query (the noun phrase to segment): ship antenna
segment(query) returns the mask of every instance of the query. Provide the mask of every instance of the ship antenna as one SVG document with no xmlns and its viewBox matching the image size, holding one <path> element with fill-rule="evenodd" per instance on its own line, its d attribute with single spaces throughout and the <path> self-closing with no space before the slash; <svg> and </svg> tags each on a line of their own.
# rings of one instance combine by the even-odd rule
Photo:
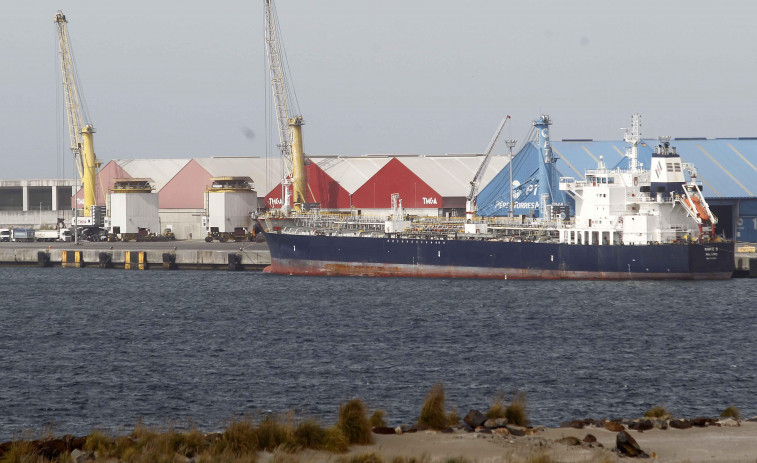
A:
<svg viewBox="0 0 757 463">
<path fill-rule="evenodd" d="M 625 133 L 624 140 L 631 145 L 630 152 L 627 152 L 627 155 L 630 159 L 630 170 L 633 172 L 637 172 L 639 168 L 638 159 L 638 144 L 641 140 L 641 134 L 640 130 L 641 124 L 641 115 L 637 113 L 632 115 L 632 128 L 629 130 L 625 128 Z"/>
</svg>

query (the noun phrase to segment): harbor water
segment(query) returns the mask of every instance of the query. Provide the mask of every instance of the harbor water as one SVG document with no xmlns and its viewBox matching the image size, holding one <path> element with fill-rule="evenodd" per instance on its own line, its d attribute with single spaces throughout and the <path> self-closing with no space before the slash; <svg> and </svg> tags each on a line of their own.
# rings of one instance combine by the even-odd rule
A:
<svg viewBox="0 0 757 463">
<path fill-rule="evenodd" d="M 679 417 L 715 416 L 732 404 L 748 416 L 757 415 L 757 350 L 753 348 L 757 323 L 756 280 L 684 282 L 523 281 L 375 278 L 287 277 L 250 272 L 140 271 L 46 268 L 0 268 L 0 442 L 28 429 L 39 431 L 50 425 L 56 434 L 85 434 L 98 429 L 128 432 L 139 419 L 150 425 L 193 425 L 208 431 L 220 429 L 228 419 L 248 414 L 291 411 L 331 424 L 341 402 L 358 396 L 372 409 L 385 409 L 388 424 L 412 423 L 417 418 L 426 392 L 437 382 L 444 383 L 448 410 L 456 408 L 462 416 L 472 407 L 484 411 L 498 391 L 525 393 L 532 423 L 550 425 L 577 418 L 635 417 L 660 404 Z"/>
</svg>

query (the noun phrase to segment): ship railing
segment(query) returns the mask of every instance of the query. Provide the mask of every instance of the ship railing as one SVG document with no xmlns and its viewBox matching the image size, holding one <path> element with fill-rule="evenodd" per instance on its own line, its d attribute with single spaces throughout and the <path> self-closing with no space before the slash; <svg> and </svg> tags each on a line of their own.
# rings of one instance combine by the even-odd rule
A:
<svg viewBox="0 0 757 463">
<path fill-rule="evenodd" d="M 661 201 L 657 200 L 656 196 L 646 195 L 636 197 L 636 201 L 643 203 L 660 203 L 658 202 L 667 203 L 671 203 L 675 201 L 675 198 L 668 196 L 663 196 Z"/>
</svg>

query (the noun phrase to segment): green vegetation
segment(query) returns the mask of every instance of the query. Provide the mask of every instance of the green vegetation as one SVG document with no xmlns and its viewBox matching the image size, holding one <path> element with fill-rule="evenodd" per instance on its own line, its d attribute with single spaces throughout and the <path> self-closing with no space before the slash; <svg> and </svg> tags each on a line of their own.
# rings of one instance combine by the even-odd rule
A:
<svg viewBox="0 0 757 463">
<path fill-rule="evenodd" d="M 445 395 L 444 388 L 442 383 L 436 383 L 426 395 L 418 422 L 419 426 L 437 430 L 448 428 L 448 419 L 445 410 Z"/>
<path fill-rule="evenodd" d="M 363 402 L 359 399 L 353 399 L 348 402 L 340 406 L 338 422 L 337 426 L 350 444 L 368 445 L 373 443 L 371 428 L 367 415 L 367 410 Z"/>
<path fill-rule="evenodd" d="M 654 418 L 667 419 L 671 416 L 669 412 L 662 406 L 655 406 L 645 412 L 644 417 L 649 418 Z"/>
<path fill-rule="evenodd" d="M 505 410 L 505 417 L 508 421 L 511 424 L 524 427 L 528 425 L 528 418 L 526 404 L 526 397 L 525 393 L 518 393 L 516 390 L 515 396 Z"/>
</svg>

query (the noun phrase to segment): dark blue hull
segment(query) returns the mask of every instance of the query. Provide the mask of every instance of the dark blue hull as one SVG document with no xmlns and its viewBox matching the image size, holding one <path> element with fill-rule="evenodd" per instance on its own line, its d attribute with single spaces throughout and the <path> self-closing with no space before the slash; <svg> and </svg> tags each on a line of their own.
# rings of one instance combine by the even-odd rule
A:
<svg viewBox="0 0 757 463">
<path fill-rule="evenodd" d="M 666 244 L 642 246 L 602 245 L 576 245 L 568 244 L 469 240 L 447 240 L 299 235 L 268 233 L 266 238 L 270 249 L 272 263 L 268 271 L 282 274 L 441 277 L 559 279 L 721 279 L 730 278 L 734 269 L 734 245 L 728 242 L 700 244 Z"/>
</svg>

